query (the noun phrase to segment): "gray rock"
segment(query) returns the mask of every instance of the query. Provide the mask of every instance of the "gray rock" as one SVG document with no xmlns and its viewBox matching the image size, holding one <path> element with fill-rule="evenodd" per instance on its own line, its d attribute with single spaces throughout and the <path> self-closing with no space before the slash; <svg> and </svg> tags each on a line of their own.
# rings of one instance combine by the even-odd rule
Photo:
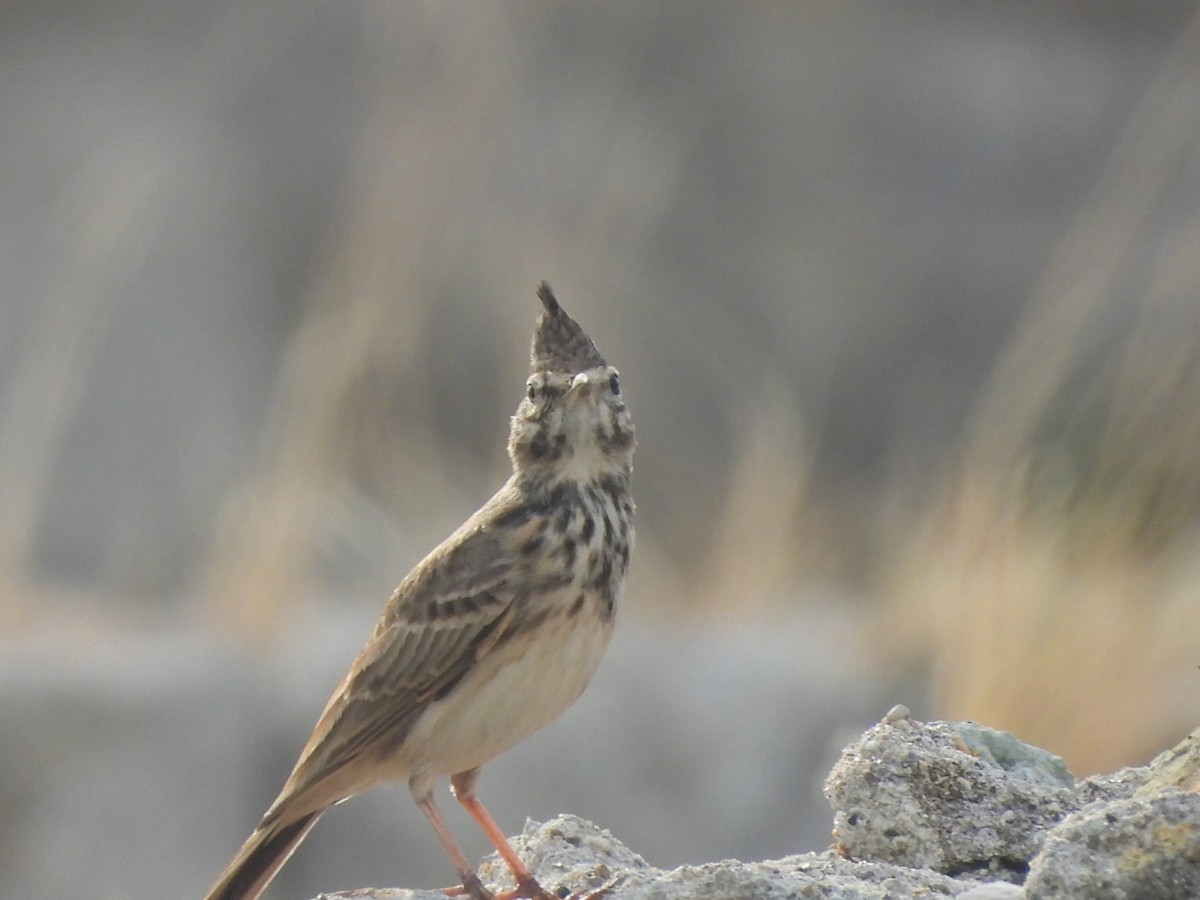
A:
<svg viewBox="0 0 1200 900">
<path fill-rule="evenodd" d="M 1028 860 L 1037 853 L 1047 830 L 1081 805 L 1062 759 L 1003 734 L 972 723 L 923 723 L 895 716 L 869 730 L 861 740 L 847 748 L 826 782 L 825 793 L 835 811 L 834 836 L 838 852 L 850 858 L 891 862 L 946 873 L 1020 882 L 1026 872 Z"/>
<path fill-rule="evenodd" d="M 559 816 L 544 824 L 530 823 L 512 843 L 547 888 L 564 896 L 626 900 L 782 900 L 801 897 L 828 900 L 893 900 L 946 897 L 961 900 L 1175 900 L 1200 897 L 1200 794 L 1178 789 L 1194 782 L 1195 735 L 1145 766 L 1075 785 L 1060 758 L 973 723 L 919 723 L 898 706 L 843 754 L 825 788 L 837 811 L 837 843 L 833 849 L 761 862 L 721 861 L 666 870 L 655 868 L 603 829 L 574 816 Z M 438 893 L 377 889 L 322 895 L 325 900 L 438 900 Z M 514 886 L 507 870 L 494 853 L 479 868 L 484 882 L 501 890 Z M 1032 868 L 1024 888 L 1009 881 L 1018 881 L 1032 856 Z"/>
<path fill-rule="evenodd" d="M 523 832 L 512 841 L 513 847 L 549 890 L 584 895 L 655 872 L 643 858 L 629 849 L 609 832 L 583 819 L 569 815 L 560 815 L 543 824 L 528 820 Z M 490 854 L 479 867 L 479 874 L 484 883 L 502 890 L 510 890 L 516 886 L 509 870 L 497 854 Z"/>
<path fill-rule="evenodd" d="M 1130 797 L 1156 795 L 1168 790 L 1200 791 L 1200 729 L 1197 729 L 1172 748 L 1162 752 L 1146 766 L 1124 768 L 1115 773 L 1092 776 L 1080 783 L 1077 793 L 1083 807 L 1090 803 L 1126 799 Z"/>
<path fill-rule="evenodd" d="M 1156 793 L 1166 789 L 1175 789 L 1195 792 L 1200 790 L 1200 729 L 1197 729 L 1172 748 L 1158 755 L 1145 769 L 1145 777 L 1136 789 L 1138 794 Z"/>
<path fill-rule="evenodd" d="M 683 866 L 669 871 L 653 868 L 602 828 L 574 816 L 562 815 L 542 825 L 531 821 L 512 843 L 548 890 L 564 896 L 600 896 L 618 900 L 776 900 L 798 897 L 824 898 L 828 900 L 901 900 L 905 898 L 959 898 L 972 884 L 930 871 L 909 869 L 889 864 L 846 860 L 829 851 L 762 862 L 721 861 L 697 866 Z M 320 895 L 320 900 L 436 900 L 438 893 L 377 889 Z M 495 853 L 480 866 L 481 879 L 492 888 L 509 889 L 513 881 Z"/>
<path fill-rule="evenodd" d="M 955 898 L 971 887 L 969 883 L 926 870 L 910 869 L 894 865 L 844 860 L 827 851 L 764 862 L 725 861 L 698 866 L 686 866 L 616 891 L 610 900 L 769 900 L 788 900 L 799 897 L 827 900 L 901 900 L 905 898 Z"/>
<path fill-rule="evenodd" d="M 1192 900 L 1200 896 L 1200 793 L 1169 791 L 1153 795 L 1095 804 L 1067 818 L 1048 834 L 1042 851 L 1033 862 L 1025 890 L 1026 900 L 1172 900 Z"/>
<path fill-rule="evenodd" d="M 1039 782 L 1055 788 L 1075 789 L 1075 781 L 1062 758 L 1042 749 L 1022 742 L 1009 733 L 994 730 L 970 721 L 953 723 L 952 727 L 962 739 L 971 753 L 1015 776 Z"/>
<path fill-rule="evenodd" d="M 988 882 L 975 885 L 963 893 L 957 896 L 955 900 L 1012 900 L 1022 897 L 1023 893 L 1022 888 L 1016 885 L 1005 882 Z"/>
<path fill-rule="evenodd" d="M 1091 776 L 1079 783 L 1076 793 L 1080 801 L 1080 808 L 1091 803 L 1121 800 L 1133 796 L 1146 781 L 1149 771 L 1147 767 L 1126 767 L 1115 773 Z"/>
</svg>

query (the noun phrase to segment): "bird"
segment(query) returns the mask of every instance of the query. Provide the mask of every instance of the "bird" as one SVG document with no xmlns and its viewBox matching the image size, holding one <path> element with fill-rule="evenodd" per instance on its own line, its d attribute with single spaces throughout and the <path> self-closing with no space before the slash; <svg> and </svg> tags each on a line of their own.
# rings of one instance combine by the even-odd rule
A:
<svg viewBox="0 0 1200 900">
<path fill-rule="evenodd" d="M 476 794 L 482 766 L 554 720 L 581 695 L 597 668 L 611 636 L 635 541 L 631 478 L 636 435 L 617 369 L 608 364 L 577 322 L 566 313 L 548 283 L 535 290 L 542 307 L 535 324 L 525 393 L 511 419 L 508 447 L 513 473 L 497 492 L 407 574 L 390 597 L 373 632 L 328 701 L 310 737 L 275 801 L 207 894 L 205 900 L 253 900 L 260 895 L 327 809 L 380 783 L 405 782 L 451 860 L 462 884 L 444 891 L 480 900 L 555 900 L 521 860 Z M 433 796 L 440 779 L 448 777 L 452 794 L 476 821 L 514 876 L 516 889 L 497 895 L 485 887 L 455 840 Z"/>
</svg>

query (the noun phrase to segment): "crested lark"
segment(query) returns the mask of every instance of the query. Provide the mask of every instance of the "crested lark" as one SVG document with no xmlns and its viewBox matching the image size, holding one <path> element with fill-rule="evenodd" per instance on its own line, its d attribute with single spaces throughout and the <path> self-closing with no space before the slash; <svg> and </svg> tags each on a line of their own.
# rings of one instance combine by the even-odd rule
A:
<svg viewBox="0 0 1200 900">
<path fill-rule="evenodd" d="M 455 865 L 464 891 L 477 900 L 490 898 L 443 819 L 432 794 L 440 776 L 449 776 L 453 794 L 476 820 L 514 874 L 518 888 L 508 896 L 551 900 L 474 794 L 482 765 L 523 740 L 562 713 L 583 692 L 608 643 L 634 540 L 630 482 L 635 430 L 622 398 L 619 376 L 542 282 L 537 292 L 544 308 L 535 326 L 526 394 L 512 419 L 508 449 L 514 473 L 497 493 L 410 572 L 393 593 L 374 632 L 334 692 L 280 794 L 208 894 L 206 900 L 251 900 L 257 898 L 326 809 L 381 782 L 404 780 Z"/>
</svg>

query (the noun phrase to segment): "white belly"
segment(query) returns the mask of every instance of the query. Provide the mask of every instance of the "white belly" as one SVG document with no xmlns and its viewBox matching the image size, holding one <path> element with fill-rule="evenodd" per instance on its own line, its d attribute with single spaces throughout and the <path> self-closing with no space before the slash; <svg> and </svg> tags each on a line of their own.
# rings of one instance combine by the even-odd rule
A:
<svg viewBox="0 0 1200 900">
<path fill-rule="evenodd" d="M 612 623 L 595 614 L 597 603 L 592 599 L 577 616 L 558 614 L 544 621 L 536 633 L 536 642 L 517 637 L 510 646 L 498 646 L 454 690 L 423 713 L 405 742 L 412 783 L 474 769 L 517 744 L 557 717 L 579 697 L 596 670 L 611 635 Z"/>
</svg>

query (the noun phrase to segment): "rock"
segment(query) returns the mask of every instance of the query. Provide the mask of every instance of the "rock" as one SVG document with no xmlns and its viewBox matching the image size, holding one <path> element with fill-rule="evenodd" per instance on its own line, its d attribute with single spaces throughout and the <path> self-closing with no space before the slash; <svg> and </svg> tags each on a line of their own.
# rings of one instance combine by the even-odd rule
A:
<svg viewBox="0 0 1200 900">
<path fill-rule="evenodd" d="M 1048 834 L 1042 852 L 1034 859 L 1025 889 L 1026 900 L 1047 900 L 1067 897 L 1094 900 L 1192 900 L 1200 896 L 1200 794 L 1173 790 L 1151 795 L 1092 805 L 1070 816 Z"/>
<path fill-rule="evenodd" d="M 1075 784 L 1060 758 L 975 723 L 920 723 L 899 706 L 845 751 L 827 781 L 826 792 L 835 808 L 835 846 L 829 850 L 761 862 L 721 861 L 666 870 L 655 868 L 606 831 L 580 818 L 563 815 L 542 824 L 531 822 L 512 843 L 547 889 L 564 897 L 610 900 L 891 900 L 944 897 L 959 900 L 1188 900 L 1200 897 L 1200 794 L 1178 788 L 1194 783 L 1195 734 L 1148 765 Z M 321 895 L 320 900 L 440 900 L 440 893 L 373 889 Z M 501 890 L 514 886 L 507 870 L 494 853 L 479 868 L 484 883 Z"/>
<path fill-rule="evenodd" d="M 513 844 L 547 889 L 564 897 L 602 897 L 616 900 L 779 900 L 807 896 L 824 900 L 894 900 L 959 896 L 972 885 L 932 871 L 914 870 L 888 864 L 846 860 L 829 851 L 799 855 L 766 862 L 723 861 L 665 871 L 653 867 L 602 828 L 575 816 L 561 815 L 543 824 L 529 822 Z M 416 892 L 375 889 L 319 895 L 318 900 L 444 900 L 438 892 Z M 513 880 L 495 853 L 486 859 L 478 870 L 485 885 L 500 890 L 513 888 Z"/>
<path fill-rule="evenodd" d="M 1200 791 L 1200 729 L 1196 729 L 1175 747 L 1158 755 L 1145 769 L 1145 775 L 1135 792 L 1142 795 L 1151 794 L 1166 789 L 1175 789 L 1196 792 Z"/>
<path fill-rule="evenodd" d="M 610 896 L 610 900 L 773 900 L 796 898 L 819 898 L 823 900 L 900 900 L 904 898 L 955 898 L 971 887 L 970 883 L 926 870 L 916 870 L 888 864 L 846 860 L 829 851 L 762 862 L 725 861 L 698 866 L 686 866 L 621 886 Z"/>
<path fill-rule="evenodd" d="M 569 815 L 560 815 L 544 824 L 528 821 L 522 834 L 513 839 L 512 843 L 519 856 L 531 867 L 549 890 L 584 895 L 589 895 L 611 884 L 623 883 L 643 873 L 654 871 L 642 857 L 632 851 L 607 831 L 583 819 Z M 496 854 L 492 854 L 479 866 L 479 874 L 484 883 L 502 890 L 510 890 L 516 886 L 509 870 Z"/>
<path fill-rule="evenodd" d="M 1063 760 L 1005 734 L 971 723 L 924 723 L 891 715 L 845 750 L 826 782 L 825 793 L 835 811 L 834 835 L 837 852 L 849 858 L 884 861 L 951 874 L 1020 882 L 1027 871 L 1028 860 L 1040 849 L 1046 831 L 1081 805 Z"/>
<path fill-rule="evenodd" d="M 961 894 L 957 895 L 956 900 L 1014 900 L 1023 896 L 1023 891 L 1019 886 L 1005 882 L 988 882 L 977 884 Z"/>
</svg>

